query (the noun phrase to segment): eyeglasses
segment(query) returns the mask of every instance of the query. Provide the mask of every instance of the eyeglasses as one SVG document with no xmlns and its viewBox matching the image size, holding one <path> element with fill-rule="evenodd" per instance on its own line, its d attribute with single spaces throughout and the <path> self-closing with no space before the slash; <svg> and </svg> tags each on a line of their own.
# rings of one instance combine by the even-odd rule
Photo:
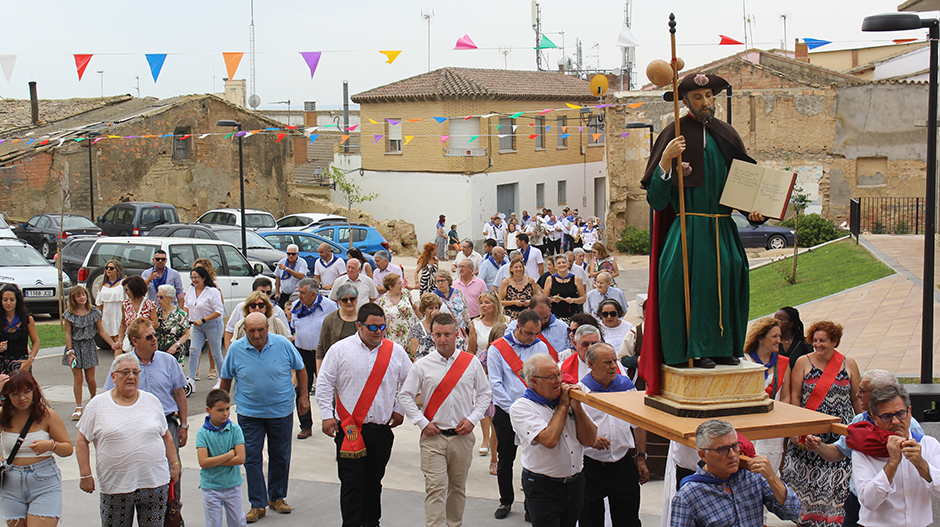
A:
<svg viewBox="0 0 940 527">
<path fill-rule="evenodd" d="M 164 295 L 162 295 L 158 294 L 157 297 L 159 299 L 165 299 L 168 298 Z"/>
<path fill-rule="evenodd" d="M 724 445 L 717 448 L 704 448 L 700 450 L 717 452 L 720 456 L 726 456 L 733 450 L 736 454 L 740 452 L 740 442 L 736 442 L 729 445 Z"/>
<path fill-rule="evenodd" d="M 604 318 L 616 317 L 618 312 L 614 311 L 602 311 L 601 313 L 601 317 Z"/>
<path fill-rule="evenodd" d="M 386 328 L 386 324 L 377 325 L 375 324 L 363 324 L 363 328 L 364 327 L 370 331 L 375 332 L 380 331 L 384 331 Z"/>
<path fill-rule="evenodd" d="M 28 389 L 21 392 L 13 393 L 9 394 L 9 398 L 12 399 L 17 398 L 28 397 L 32 395 L 33 391 L 29 389 Z"/>
<path fill-rule="evenodd" d="M 167 259 L 166 257 L 158 258 L 160 257 L 153 257 L 154 261 L 166 261 Z"/>
<path fill-rule="evenodd" d="M 536 376 L 534 375 L 530 377 L 535 378 L 546 380 L 550 382 L 554 382 L 560 379 L 562 375 L 558 374 L 552 374 L 554 375 L 546 376 Z"/>
<path fill-rule="evenodd" d="M 140 370 L 116 370 L 114 373 L 124 376 L 139 376 L 141 372 Z"/>
<path fill-rule="evenodd" d="M 116 267 L 112 266 L 106 266 L 106 270 L 116 270 Z"/>
<path fill-rule="evenodd" d="M 907 418 L 909 414 L 909 410 L 905 409 L 895 413 L 887 413 L 876 416 L 883 422 L 886 423 L 892 423 L 895 418 L 902 422 Z"/>
<path fill-rule="evenodd" d="M 247 305 L 249 308 L 262 309 L 266 308 L 266 304 L 263 302 L 258 302 Z"/>
<path fill-rule="evenodd" d="M 345 303 L 353 303 L 357 301 L 357 297 L 349 297 L 345 298 L 341 298 L 340 301 L 340 302 Z"/>
<path fill-rule="evenodd" d="M 147 335 L 138 337 L 138 338 L 143 339 L 149 341 L 155 341 L 157 337 L 156 336 L 156 335 L 152 333 Z"/>
</svg>

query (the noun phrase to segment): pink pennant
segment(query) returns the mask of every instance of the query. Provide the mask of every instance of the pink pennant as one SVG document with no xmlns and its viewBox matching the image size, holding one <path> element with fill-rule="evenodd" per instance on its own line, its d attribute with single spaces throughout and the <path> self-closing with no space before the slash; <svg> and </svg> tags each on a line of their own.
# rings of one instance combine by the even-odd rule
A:
<svg viewBox="0 0 940 527">
<path fill-rule="evenodd" d="M 442 135 L 441 138 L 442 139 L 438 142 L 442 143 L 446 142 L 449 138 L 449 135 Z"/>
<path fill-rule="evenodd" d="M 549 112 L 553 111 L 553 109 L 546 109 L 539 112 L 539 115 L 544 115 Z"/>
<path fill-rule="evenodd" d="M 359 125 L 360 124 L 357 124 L 350 126 L 346 128 L 346 131 L 352 131 L 356 129 Z"/>
<path fill-rule="evenodd" d="M 457 41 L 454 49 L 459 50 L 478 49 L 477 45 L 471 39 L 468 34 L 463 35 L 465 36 L 459 38 Z"/>
<path fill-rule="evenodd" d="M 79 81 L 81 81 L 83 74 L 89 63 L 93 55 L 91 54 L 75 54 L 74 57 L 78 75 Z"/>
<path fill-rule="evenodd" d="M 95 139 L 94 139 L 92 143 L 93 144 L 95 144 L 100 141 L 106 138 L 104 137 L 99 137 Z"/>
<path fill-rule="evenodd" d="M 310 76 L 312 80 L 316 70 L 321 56 L 321 52 L 300 52 L 310 70 Z"/>
</svg>

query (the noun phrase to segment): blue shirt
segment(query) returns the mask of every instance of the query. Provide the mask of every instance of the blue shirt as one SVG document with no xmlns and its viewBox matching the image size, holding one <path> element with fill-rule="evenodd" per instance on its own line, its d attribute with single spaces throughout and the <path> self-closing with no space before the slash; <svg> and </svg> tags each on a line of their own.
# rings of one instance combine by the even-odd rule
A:
<svg viewBox="0 0 940 527">
<path fill-rule="evenodd" d="M 764 525 L 763 515 L 764 507 L 783 520 L 799 520 L 802 509 L 800 499 L 793 490 L 788 487 L 784 505 L 777 501 L 769 484 L 763 476 L 741 469 L 730 478 L 729 483 L 732 493 L 725 492 L 720 484 L 693 482 L 686 483 L 673 498 L 670 527 L 700 526 L 759 527 Z M 715 477 L 699 465 L 697 474 Z"/>
<path fill-rule="evenodd" d="M 176 294 L 173 298 L 173 305 L 177 304 L 177 296 L 185 294 L 179 272 L 167 265 L 165 268 L 166 278 L 165 284 L 173 286 L 176 290 Z M 157 301 L 157 282 L 151 281 L 148 285 L 147 298 L 156 303 Z M 155 270 L 155 266 L 145 270 L 141 273 L 141 277 L 146 281 L 149 276 Z"/>
<path fill-rule="evenodd" d="M 309 350 L 315 350 L 320 340 L 320 333 L 325 317 L 330 313 L 338 309 L 337 304 L 332 300 L 323 296 L 318 293 L 318 297 L 314 304 L 314 312 L 301 319 L 296 313 L 291 317 L 290 327 L 295 337 L 295 346 L 300 349 Z M 292 304 L 291 311 L 300 303 L 299 299 Z"/>
<path fill-rule="evenodd" d="M 548 328 L 542 329 L 541 334 L 552 346 L 557 354 L 565 350 L 574 347 L 568 337 L 568 325 L 561 320 L 552 315 L 550 324 Z M 514 333 L 518 324 L 517 320 L 512 320 L 507 327 L 505 335 Z"/>
<path fill-rule="evenodd" d="M 600 303 L 607 299 L 616 300 L 626 314 L 628 307 L 623 291 L 610 285 L 606 294 L 601 294 L 597 289 L 593 289 L 588 292 L 586 296 L 586 301 L 584 305 L 584 311 L 596 317 L 596 312 Z"/>
<path fill-rule="evenodd" d="M 138 388 L 154 395 L 160 402 L 166 415 L 179 411 L 176 400 L 173 396 L 173 391 L 184 388 L 188 383 L 179 362 L 173 356 L 163 351 L 157 350 L 149 363 L 145 364 L 141 361 L 140 367 L 141 371 Z M 109 390 L 115 386 L 110 374 L 105 382 L 104 389 Z"/>
<path fill-rule="evenodd" d="M 218 432 L 201 427 L 197 432 L 196 439 L 196 448 L 206 448 L 210 457 L 218 456 L 230 451 L 237 445 L 245 443 L 243 432 L 238 424 L 229 422 Z M 239 466 L 217 466 L 209 468 L 202 469 L 200 473 L 200 488 L 214 490 L 228 489 L 239 485 L 243 482 Z"/>
<path fill-rule="evenodd" d="M 501 353 L 495 346 L 490 345 L 487 352 L 487 360 L 488 374 L 492 388 L 494 404 L 508 413 L 512 404 L 525 393 L 526 387 L 516 374 L 504 360 Z M 530 357 L 538 353 L 549 353 L 546 344 L 537 339 L 529 346 L 524 346 L 516 342 L 511 335 L 507 339 L 510 343 L 514 351 L 520 358 L 523 363 Z"/>
<path fill-rule="evenodd" d="M 268 332 L 267 342 L 260 353 L 249 342 L 247 336 L 237 340 L 231 344 L 221 369 L 221 378 L 226 379 L 234 379 L 238 385 L 233 397 L 239 415 L 257 418 L 279 418 L 291 415 L 294 409 L 295 393 L 291 378 L 291 370 L 302 370 L 304 366 L 301 356 L 292 343 L 286 337 Z"/>
<path fill-rule="evenodd" d="M 851 460 L 853 451 L 847 445 L 847 436 L 840 436 L 833 445 L 845 456 Z M 910 426 L 910 431 L 924 436 L 924 432 L 922 427 L 912 415 Z M 855 415 L 850 424 L 854 424 L 864 420 L 874 423 L 874 421 L 868 417 L 867 411 Z M 849 480 L 849 488 L 851 493 L 857 495 L 857 493 L 854 482 L 854 475 Z"/>
<path fill-rule="evenodd" d="M 492 289 L 494 285 L 498 288 L 500 284 L 494 284 L 495 279 L 499 269 L 493 265 L 493 262 L 485 258 L 480 264 L 478 276 L 481 279 L 486 283 L 488 290 Z"/>
</svg>

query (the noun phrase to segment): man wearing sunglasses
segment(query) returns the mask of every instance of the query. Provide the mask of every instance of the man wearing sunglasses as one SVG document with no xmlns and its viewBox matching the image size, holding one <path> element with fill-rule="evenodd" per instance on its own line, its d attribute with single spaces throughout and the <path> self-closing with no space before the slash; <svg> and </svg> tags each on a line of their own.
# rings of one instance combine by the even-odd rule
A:
<svg viewBox="0 0 940 527">
<path fill-rule="evenodd" d="M 292 294 L 296 291 L 298 282 L 307 275 L 308 267 L 306 262 L 303 258 L 299 258 L 299 250 L 298 246 L 294 244 L 289 244 L 286 251 L 287 257 L 278 262 L 275 277 L 276 280 L 275 287 L 277 303 L 282 309 L 287 304 Z"/>
<path fill-rule="evenodd" d="M 153 302 L 157 302 L 157 290 L 160 285 L 168 284 L 173 286 L 177 292 L 176 298 L 173 303 L 179 305 L 183 304 L 185 295 L 181 279 L 179 272 L 171 268 L 168 264 L 167 253 L 162 249 L 157 249 L 154 254 L 153 259 L 154 266 L 145 270 L 140 274 L 147 284 L 147 298 Z"/>
<path fill-rule="evenodd" d="M 244 318 L 243 307 L 244 309 L 244 300 L 236 305 L 226 324 L 224 335 L 224 349 L 227 350 L 232 341 L 237 323 Z M 252 285 L 252 291 L 259 291 L 265 293 L 270 300 L 273 295 L 272 283 L 268 277 L 262 276 L 258 276 L 254 281 Z M 291 326 L 284 311 L 277 303 L 272 300 L 274 315 L 283 323 L 286 328 Z"/>
<path fill-rule="evenodd" d="M 781 481 L 767 457 L 756 455 L 748 462 L 746 470 L 740 469 L 739 454 L 741 450 L 738 435 L 733 426 L 726 421 L 714 419 L 703 422 L 697 429 L 695 439 L 698 455 L 701 460 L 695 474 L 683 478 L 680 489 L 672 500 L 671 527 L 698 526 L 759 527 L 764 525 L 763 513 L 765 507 L 783 520 L 799 521 L 802 508 L 799 497 Z"/>
<path fill-rule="evenodd" d="M 405 381 L 412 364 L 408 355 L 400 345 L 384 338 L 386 327 L 385 314 L 379 306 L 370 302 L 358 309 L 356 333 L 333 344 L 324 358 L 317 376 L 316 397 L 321 413 L 321 425 L 323 433 L 334 438 L 336 444 L 338 475 L 341 482 L 340 505 L 344 526 L 364 526 L 379 525 L 381 517 L 381 484 L 391 453 L 394 437 L 392 429 L 404 422 L 403 411 L 396 399 L 398 388 Z"/>
</svg>

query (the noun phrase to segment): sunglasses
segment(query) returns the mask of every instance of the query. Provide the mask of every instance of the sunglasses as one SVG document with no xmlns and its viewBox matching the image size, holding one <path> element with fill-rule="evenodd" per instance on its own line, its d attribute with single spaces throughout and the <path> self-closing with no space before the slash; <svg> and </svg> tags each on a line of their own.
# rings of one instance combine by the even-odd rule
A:
<svg viewBox="0 0 940 527">
<path fill-rule="evenodd" d="M 386 328 L 386 324 L 377 325 L 375 324 L 363 324 L 363 328 L 364 327 L 370 331 L 374 332 L 379 331 L 384 331 Z"/>
<path fill-rule="evenodd" d="M 249 304 L 248 308 L 263 309 L 267 306 L 264 302 L 257 302 L 255 303 Z"/>
<path fill-rule="evenodd" d="M 141 338 L 151 342 L 157 340 L 157 338 L 155 334 L 152 333 L 145 336 L 139 337 Z"/>
<path fill-rule="evenodd" d="M 116 270 L 116 267 L 112 266 L 106 266 L 106 270 Z"/>
<path fill-rule="evenodd" d="M 287 252 L 286 254 L 289 256 L 295 256 L 299 253 L 295 252 Z"/>
<path fill-rule="evenodd" d="M 618 312 L 614 311 L 602 311 L 601 313 L 601 317 L 605 318 L 616 317 Z"/>
<path fill-rule="evenodd" d="M 347 298 L 344 298 L 340 299 L 340 302 L 345 303 L 354 303 L 357 301 L 357 297 L 351 297 Z"/>
<path fill-rule="evenodd" d="M 266 291 L 261 291 L 264 293 L 268 296 L 271 297 L 273 294 L 273 290 L 268 290 Z"/>
<path fill-rule="evenodd" d="M 168 259 L 165 257 L 161 258 L 157 257 L 154 257 L 154 261 L 165 261 Z"/>
</svg>

